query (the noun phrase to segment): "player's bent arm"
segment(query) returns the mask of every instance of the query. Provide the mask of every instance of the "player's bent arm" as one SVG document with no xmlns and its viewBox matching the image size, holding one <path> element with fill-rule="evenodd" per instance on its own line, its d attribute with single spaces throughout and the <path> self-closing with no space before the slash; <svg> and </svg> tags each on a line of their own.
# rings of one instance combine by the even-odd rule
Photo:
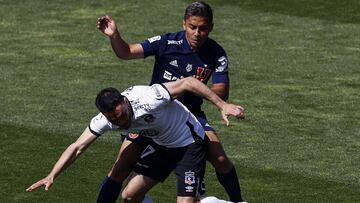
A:
<svg viewBox="0 0 360 203">
<path fill-rule="evenodd" d="M 87 127 L 79 138 L 73 143 L 67 147 L 67 148 L 62 154 L 56 163 L 53 167 L 50 173 L 44 178 L 35 183 L 25 190 L 29 192 L 38 188 L 42 186 L 45 186 L 45 190 L 48 190 L 51 186 L 58 175 L 73 163 L 91 144 L 92 143 L 96 140 L 97 136 L 96 136 L 92 133 L 91 132 L 88 127 Z"/>
<path fill-rule="evenodd" d="M 87 127 L 81 135 L 75 142 L 68 146 L 68 147 L 63 153 L 57 162 L 54 166 L 52 171 L 50 173 L 55 179 L 60 173 L 74 162 L 97 138 L 97 136 L 92 133 L 91 132 L 88 127 Z"/>
<path fill-rule="evenodd" d="M 144 56 L 144 51 L 142 46 L 140 45 L 142 44 L 129 44 L 121 38 L 121 37 L 118 31 L 116 31 L 113 36 L 109 36 L 111 43 L 112 48 L 116 55 L 121 59 L 127 60 L 132 59 L 143 58 Z"/>
<path fill-rule="evenodd" d="M 97 28 L 103 33 L 110 38 L 111 44 L 114 51 L 117 56 L 122 59 L 128 59 L 143 58 L 144 54 L 143 47 L 139 44 L 129 44 L 121 38 L 121 36 L 119 32 L 118 31 L 117 26 L 115 22 L 112 18 L 111 16 L 106 15 L 99 18 L 98 19 L 97 24 Z"/>
<path fill-rule="evenodd" d="M 225 102 L 211 90 L 205 85 L 197 79 L 193 77 L 186 77 L 175 81 L 164 83 L 165 86 L 168 90 L 171 96 L 175 99 L 179 97 L 187 91 L 199 96 L 210 101 L 214 104 L 220 109 L 227 103 Z"/>
<path fill-rule="evenodd" d="M 195 78 L 191 77 L 187 77 L 182 79 L 175 81 L 164 83 L 164 85 L 167 89 L 172 97 L 175 99 L 179 97 L 184 93 L 188 91 L 203 98 L 208 100 L 218 107 L 221 111 L 222 117 L 227 126 L 229 123 L 228 117 L 231 115 L 239 118 L 244 118 L 245 114 L 245 109 L 239 105 L 229 104 L 224 101 L 205 85 L 201 82 Z"/>
<path fill-rule="evenodd" d="M 211 90 L 217 94 L 222 100 L 227 101 L 229 96 L 229 93 L 230 85 L 226 83 L 217 83 L 212 85 Z"/>
</svg>

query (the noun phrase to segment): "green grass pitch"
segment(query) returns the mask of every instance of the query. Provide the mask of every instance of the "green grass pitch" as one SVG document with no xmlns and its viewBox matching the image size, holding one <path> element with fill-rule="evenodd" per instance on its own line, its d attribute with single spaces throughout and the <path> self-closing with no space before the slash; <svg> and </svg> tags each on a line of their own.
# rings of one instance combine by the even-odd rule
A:
<svg viewBox="0 0 360 203">
<path fill-rule="evenodd" d="M 218 130 L 226 151 L 238 170 L 244 197 L 251 203 L 262 202 L 360 202 L 360 4 L 358 0 L 240 0 L 209 0 L 213 7 L 215 26 L 211 36 L 224 46 L 228 53 L 231 78 L 231 90 L 230 101 L 243 105 L 247 110 L 247 119 L 241 122 L 232 121 L 230 127 L 225 127 L 216 109 L 206 102 L 204 108 L 213 126 Z M 111 166 L 119 148 L 120 141 L 116 134 L 110 134 L 99 139 L 77 162 L 58 178 L 49 192 L 41 190 L 30 193 L 25 192 L 26 187 L 47 174 L 63 150 L 80 134 L 96 111 L 94 100 L 96 93 L 104 87 L 113 86 L 122 89 L 135 84 L 148 84 L 151 75 L 153 59 L 130 61 L 119 61 L 112 52 L 108 39 L 97 30 L 95 25 L 98 17 L 107 13 L 114 17 L 123 36 L 128 42 L 139 42 L 151 36 L 181 29 L 183 10 L 190 1 L 159 0 L 149 1 L 126 1 L 112 0 L 106 1 L 84 0 L 75 1 L 55 0 L 51 1 L 41 0 L 0 0 L 0 113 L 0 202 L 8 203 L 57 202 L 95 202 L 97 192 L 103 178 Z M 151 192 L 153 199 L 159 203 L 175 202 L 175 179 L 172 175 L 164 184 L 157 185 Z M 208 164 L 206 175 L 208 194 L 227 199 L 226 194 L 215 178 L 214 169 Z"/>
</svg>

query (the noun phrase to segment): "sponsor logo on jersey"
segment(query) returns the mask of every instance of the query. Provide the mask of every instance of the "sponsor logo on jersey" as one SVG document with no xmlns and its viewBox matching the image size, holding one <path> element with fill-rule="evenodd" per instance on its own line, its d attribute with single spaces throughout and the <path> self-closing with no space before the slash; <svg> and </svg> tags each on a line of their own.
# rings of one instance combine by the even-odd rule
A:
<svg viewBox="0 0 360 203">
<path fill-rule="evenodd" d="M 183 40 L 175 41 L 177 40 L 167 40 L 168 44 L 169 45 L 173 44 L 174 45 L 181 45 L 183 42 Z"/>
<path fill-rule="evenodd" d="M 195 182 L 195 173 L 191 171 L 187 171 L 189 172 L 185 172 L 185 184 L 190 185 L 194 184 Z"/>
<path fill-rule="evenodd" d="M 134 100 L 130 100 L 131 107 L 133 108 L 133 111 L 138 111 L 139 109 L 143 109 L 147 111 L 150 111 L 152 109 L 150 105 L 151 104 L 146 103 L 142 103 L 141 104 L 140 99 L 136 99 Z"/>
<path fill-rule="evenodd" d="M 164 71 L 164 73 L 163 78 L 170 81 L 174 81 L 178 79 L 177 77 L 171 75 L 173 74 L 167 71 Z"/>
<path fill-rule="evenodd" d="M 169 64 L 175 67 L 179 67 L 178 66 L 177 60 L 174 60 L 169 63 Z"/>
<path fill-rule="evenodd" d="M 187 73 L 188 72 L 192 71 L 192 64 L 187 64 L 186 69 Z"/>
<path fill-rule="evenodd" d="M 153 85 L 151 88 L 154 90 L 155 94 L 157 100 L 161 100 L 163 97 L 163 96 L 158 88 L 159 85 Z"/>
<path fill-rule="evenodd" d="M 151 43 L 156 42 L 154 41 L 159 41 L 161 38 L 161 36 L 155 36 L 150 38 L 147 40 Z"/>
<path fill-rule="evenodd" d="M 164 73 L 163 78 L 169 80 L 171 80 L 172 76 L 172 74 L 170 72 L 166 71 L 164 71 Z"/>
<path fill-rule="evenodd" d="M 226 71 L 228 64 L 227 58 L 224 56 L 223 56 L 219 58 L 218 61 L 220 65 L 216 68 L 216 72 L 222 72 Z"/>
</svg>

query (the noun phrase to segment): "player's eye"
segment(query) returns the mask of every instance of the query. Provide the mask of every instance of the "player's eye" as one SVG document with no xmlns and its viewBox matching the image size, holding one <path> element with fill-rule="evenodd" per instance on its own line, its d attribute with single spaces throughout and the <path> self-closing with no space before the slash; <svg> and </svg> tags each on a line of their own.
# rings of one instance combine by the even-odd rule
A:
<svg viewBox="0 0 360 203">
<path fill-rule="evenodd" d="M 189 28 L 192 30 L 195 30 L 196 28 L 196 26 L 190 25 L 189 24 Z"/>
</svg>

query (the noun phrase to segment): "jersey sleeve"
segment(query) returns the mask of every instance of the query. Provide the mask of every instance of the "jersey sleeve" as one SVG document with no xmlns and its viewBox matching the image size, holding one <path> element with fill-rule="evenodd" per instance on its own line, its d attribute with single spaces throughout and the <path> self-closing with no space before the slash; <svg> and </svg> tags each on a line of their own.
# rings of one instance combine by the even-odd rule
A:
<svg viewBox="0 0 360 203">
<path fill-rule="evenodd" d="M 155 36 L 148 39 L 141 43 L 142 46 L 144 51 L 144 58 L 151 56 L 158 55 L 160 49 L 163 36 Z"/>
<path fill-rule="evenodd" d="M 89 126 L 90 131 L 95 135 L 99 137 L 107 131 L 112 129 L 113 127 L 113 126 L 102 113 L 99 113 L 99 114 L 92 118 L 90 123 Z"/>
<path fill-rule="evenodd" d="M 152 101 L 149 101 L 149 103 L 151 103 L 152 108 L 155 109 L 169 103 L 173 100 L 170 94 L 165 86 L 161 84 L 155 84 L 151 86 L 150 87 L 146 93 L 146 97 Z"/>
<path fill-rule="evenodd" d="M 226 83 L 226 84 L 230 83 L 230 81 L 228 71 L 228 60 L 225 51 L 222 51 L 221 54 L 216 57 L 217 58 L 216 65 L 214 72 L 212 76 L 212 82 L 213 84 L 220 83 Z"/>
</svg>

